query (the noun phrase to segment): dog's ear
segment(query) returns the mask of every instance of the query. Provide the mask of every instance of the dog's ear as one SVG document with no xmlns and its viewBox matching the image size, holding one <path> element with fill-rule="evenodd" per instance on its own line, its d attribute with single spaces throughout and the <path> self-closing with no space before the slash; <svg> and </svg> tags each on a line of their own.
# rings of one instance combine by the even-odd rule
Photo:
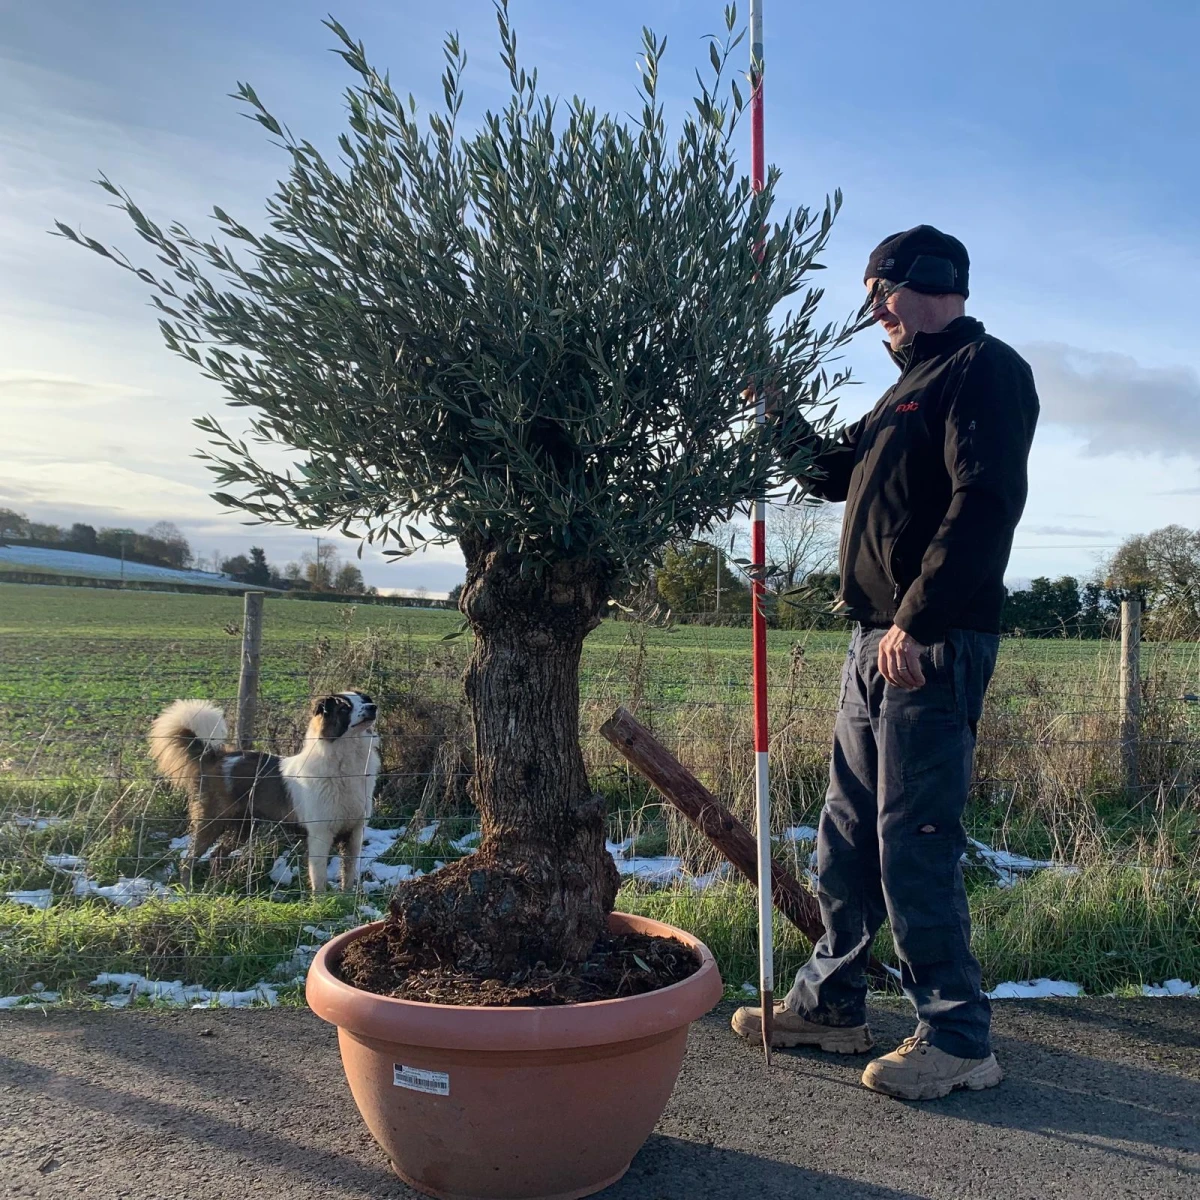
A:
<svg viewBox="0 0 1200 1200">
<path fill-rule="evenodd" d="M 330 702 L 329 698 L 323 698 L 316 701 L 314 705 L 313 712 L 313 716 L 322 716 L 327 714 L 330 710 Z"/>
</svg>

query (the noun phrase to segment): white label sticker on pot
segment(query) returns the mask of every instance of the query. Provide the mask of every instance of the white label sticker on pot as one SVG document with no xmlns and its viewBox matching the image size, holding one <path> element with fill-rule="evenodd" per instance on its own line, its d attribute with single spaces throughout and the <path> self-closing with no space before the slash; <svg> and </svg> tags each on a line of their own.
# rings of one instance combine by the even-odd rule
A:
<svg viewBox="0 0 1200 1200">
<path fill-rule="evenodd" d="M 394 1063 L 394 1085 L 412 1090 L 439 1095 L 449 1095 L 449 1075 L 445 1073 L 421 1069 Z"/>
</svg>

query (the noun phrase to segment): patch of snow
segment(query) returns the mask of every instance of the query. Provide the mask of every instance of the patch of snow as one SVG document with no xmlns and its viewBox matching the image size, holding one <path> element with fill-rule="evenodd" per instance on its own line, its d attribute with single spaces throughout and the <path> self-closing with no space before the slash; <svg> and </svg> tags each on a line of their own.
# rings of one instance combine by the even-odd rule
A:
<svg viewBox="0 0 1200 1200">
<path fill-rule="evenodd" d="M 669 856 L 637 857 L 627 859 L 614 859 L 621 876 L 630 876 L 647 882 L 665 884 L 681 880 L 685 877 L 680 858 Z"/>
<path fill-rule="evenodd" d="M 798 825 L 787 828 L 780 836 L 782 841 L 793 843 L 808 843 L 817 841 L 818 832 L 815 828 L 805 825 Z"/>
<path fill-rule="evenodd" d="M 404 835 L 405 828 L 390 830 L 367 826 L 364 831 L 363 843 L 358 860 L 359 872 L 365 879 L 373 873 L 377 859 L 387 852 L 398 839 Z M 276 858 L 268 875 L 277 886 L 286 887 L 291 885 L 299 875 L 305 874 L 303 868 L 299 870 L 292 866 L 290 854 L 285 853 Z M 327 881 L 334 885 L 340 884 L 341 864 L 340 855 L 335 854 L 330 857 L 327 867 Z M 362 886 L 367 890 L 371 890 L 368 883 L 364 882 Z M 385 866 L 381 869 L 386 874 L 391 869 Z"/>
<path fill-rule="evenodd" d="M 1200 984 L 1189 984 L 1179 978 L 1165 981 L 1162 986 L 1142 985 L 1141 994 L 1148 997 L 1200 997 Z"/>
<path fill-rule="evenodd" d="M 168 850 L 181 856 L 186 856 L 191 844 L 191 834 L 186 834 L 169 840 Z M 199 861 L 208 862 L 216 852 L 220 843 L 218 839 L 200 857 Z M 230 857 L 240 856 L 244 848 L 240 847 L 231 852 Z"/>
<path fill-rule="evenodd" d="M 134 907 L 152 898 L 172 898 L 172 892 L 157 881 L 142 877 L 128 878 L 120 875 L 116 884 L 102 886 L 87 878 L 77 874 L 74 886 L 74 894 L 79 897 L 96 896 L 107 900 L 121 907 Z"/>
<path fill-rule="evenodd" d="M 406 834 L 406 826 L 392 831 L 369 826 L 365 829 L 363 845 L 359 860 L 359 869 L 362 880 L 361 886 L 363 891 L 374 891 L 383 886 L 393 885 L 404 879 L 414 877 L 411 866 L 398 867 L 376 861 Z M 331 879 L 333 868 L 331 860 Z M 415 875 L 423 874 L 418 871 Z"/>
<path fill-rule="evenodd" d="M 192 1008 L 218 1007 L 225 1008 L 248 1008 L 260 1003 L 270 1007 L 278 1006 L 278 990 L 264 982 L 260 982 L 250 989 L 243 991 L 219 991 L 211 994 L 203 1001 L 192 1004 Z"/>
<path fill-rule="evenodd" d="M 985 993 L 989 999 L 1019 999 L 1061 997 L 1082 997 L 1084 993 L 1083 988 L 1076 983 L 1041 978 L 1031 981 L 1001 983 L 993 990 Z"/>
<path fill-rule="evenodd" d="M 376 890 L 380 887 L 392 887 L 405 880 L 421 877 L 425 873 L 409 864 L 390 865 L 377 862 L 373 862 L 364 868 L 364 873 L 373 876 L 373 880 L 364 883 L 364 890 L 371 891 Z M 371 887 L 372 881 L 377 886 Z"/>
<path fill-rule="evenodd" d="M 26 828 L 38 832 L 65 823 L 65 818 L 55 815 L 44 817 L 38 817 L 19 815 L 14 815 L 11 819 L 11 823 L 18 828 Z"/>
<path fill-rule="evenodd" d="M 976 861 L 986 867 L 994 876 L 998 887 L 1011 887 L 1021 878 L 1034 872 L 1047 869 L 1069 874 L 1078 873 L 1078 867 L 1046 860 L 1037 860 L 993 848 L 973 838 L 968 838 L 969 850 L 963 855 L 962 862 Z"/>
<path fill-rule="evenodd" d="M 423 827 L 417 835 L 415 840 L 418 845 L 428 845 L 435 837 L 440 826 L 440 821 L 433 821 Z"/>
<path fill-rule="evenodd" d="M 759 990 L 756 984 L 746 980 L 742 985 L 741 989 L 742 993 L 751 998 L 757 998 L 759 994 Z"/>
<path fill-rule="evenodd" d="M 54 869 L 73 872 L 83 867 L 85 861 L 79 856 L 68 854 L 49 854 L 44 857 L 45 864 Z"/>
<path fill-rule="evenodd" d="M 481 839 L 481 831 L 473 831 L 456 840 L 449 844 L 457 851 L 464 854 L 474 852 L 478 845 Z"/>
<path fill-rule="evenodd" d="M 883 964 L 885 970 L 893 977 L 898 980 L 902 979 L 902 974 L 900 970 L 887 964 Z"/>
<path fill-rule="evenodd" d="M 139 998 L 175 1007 L 190 1006 L 194 1008 L 217 1007 L 240 1008 L 261 1004 L 274 1007 L 278 1003 L 277 988 L 263 981 L 244 991 L 226 990 L 211 990 L 201 985 L 186 985 L 181 981 L 152 981 L 137 973 L 101 973 L 90 985 L 93 990 L 118 989 L 105 1002 L 109 1007 L 122 1008 Z"/>
<path fill-rule="evenodd" d="M 151 898 L 170 898 L 173 894 L 159 882 L 144 877 L 128 878 L 120 875 L 115 885 L 102 886 L 87 877 L 84 859 L 77 855 L 65 854 L 45 855 L 45 862 L 53 869 L 69 875 L 73 881 L 73 894 L 78 897 L 96 896 L 107 900 L 121 907 L 134 907 Z M 51 904 L 49 888 L 37 892 L 5 893 L 12 899 L 41 908 L 49 908 Z"/>
<path fill-rule="evenodd" d="M 726 879 L 731 869 L 728 863 L 721 863 L 713 870 L 702 875 L 694 875 L 687 878 L 691 886 L 696 891 L 704 890 Z"/>
<path fill-rule="evenodd" d="M 657 885 L 680 884 L 686 883 L 695 890 L 703 890 L 727 878 L 731 870 L 729 863 L 721 863 L 713 870 L 701 875 L 693 875 L 683 868 L 681 859 L 675 856 L 635 857 L 625 858 L 625 854 L 633 844 L 633 838 L 619 844 L 606 843 L 621 876 L 634 878 L 646 883 Z"/>
<path fill-rule="evenodd" d="M 10 996 L 0 997 L 0 1010 L 57 1003 L 60 999 L 60 993 L 37 989 L 36 984 L 34 989 L 31 993 Z"/>
<path fill-rule="evenodd" d="M 384 912 L 372 905 L 366 904 L 360 904 L 356 913 L 370 921 L 375 921 L 383 918 Z"/>
<path fill-rule="evenodd" d="M 269 877 L 277 886 L 289 886 L 294 881 L 296 872 L 289 864 L 287 855 L 283 854 L 276 858 L 269 873 Z"/>
<path fill-rule="evenodd" d="M 394 830 L 388 830 L 367 826 L 364 831 L 364 838 L 361 856 L 362 862 L 377 858 L 391 848 L 397 839 L 405 835 L 407 827 Z"/>
</svg>

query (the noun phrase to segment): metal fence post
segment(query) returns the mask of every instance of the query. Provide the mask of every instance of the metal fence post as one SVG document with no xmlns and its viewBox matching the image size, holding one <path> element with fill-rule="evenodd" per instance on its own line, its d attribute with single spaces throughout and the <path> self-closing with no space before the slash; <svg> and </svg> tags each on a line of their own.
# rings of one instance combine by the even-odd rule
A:
<svg viewBox="0 0 1200 1200">
<path fill-rule="evenodd" d="M 261 646 L 263 601 L 265 593 L 258 591 L 246 591 L 244 598 L 244 611 L 240 674 L 238 691 L 235 741 L 240 750 L 250 750 L 254 739 L 258 694 L 258 686 Z"/>
<path fill-rule="evenodd" d="M 1129 790 L 1138 786 L 1138 748 L 1140 717 L 1140 670 L 1141 602 L 1137 600 L 1123 600 L 1121 607 L 1120 715 L 1120 735 L 1124 784 Z"/>
</svg>

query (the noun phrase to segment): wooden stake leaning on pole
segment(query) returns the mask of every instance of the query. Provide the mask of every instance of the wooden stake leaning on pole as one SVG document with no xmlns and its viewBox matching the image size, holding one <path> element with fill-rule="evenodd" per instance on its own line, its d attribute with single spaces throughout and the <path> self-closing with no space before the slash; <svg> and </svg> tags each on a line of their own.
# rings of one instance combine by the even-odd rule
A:
<svg viewBox="0 0 1200 1200">
<path fill-rule="evenodd" d="M 721 853 L 749 882 L 757 884 L 759 874 L 757 841 L 741 822 L 654 737 L 651 732 L 621 706 L 601 727 L 600 732 L 663 796 L 709 839 Z M 815 943 L 823 933 L 821 914 L 815 898 L 781 863 L 772 863 L 773 901 L 789 921 Z"/>
<path fill-rule="evenodd" d="M 603 737 L 719 850 L 750 883 L 758 884 L 757 841 L 746 827 L 654 737 L 652 733 L 624 708 L 620 706 L 600 728 Z M 778 861 L 771 862 L 772 895 L 774 906 L 814 944 L 824 932 L 818 900 Z M 883 964 L 871 957 L 867 970 L 870 983 L 879 990 L 895 990 L 894 981 Z"/>
<path fill-rule="evenodd" d="M 763 608 L 766 560 L 765 527 L 765 499 L 755 500 L 753 510 L 751 556 L 753 564 L 752 599 L 753 681 L 759 940 L 759 994 L 762 1016 L 762 1032 L 765 1062 L 770 1066 L 774 985 L 768 748 L 766 693 L 766 628 Z M 751 88 L 751 182 L 754 192 L 761 192 L 765 185 L 763 110 L 763 45 L 762 0 L 750 0 Z M 766 390 L 757 388 L 756 420 L 760 425 L 766 422 Z"/>
</svg>

